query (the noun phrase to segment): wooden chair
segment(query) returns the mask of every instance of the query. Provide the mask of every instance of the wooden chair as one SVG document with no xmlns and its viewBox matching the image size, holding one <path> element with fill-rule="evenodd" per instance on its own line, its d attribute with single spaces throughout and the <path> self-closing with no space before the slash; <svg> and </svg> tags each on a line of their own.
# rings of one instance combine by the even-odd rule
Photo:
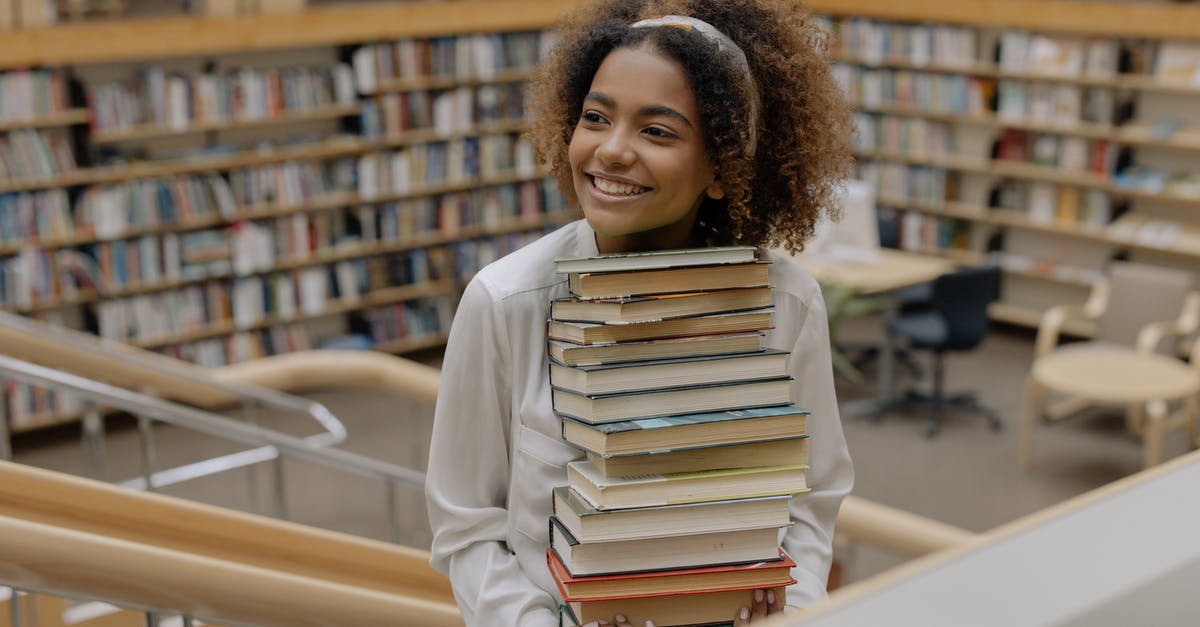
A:
<svg viewBox="0 0 1200 627">
<path fill-rule="evenodd" d="M 1093 405 L 1124 405 L 1128 430 L 1145 438 L 1145 463 L 1148 467 L 1161 461 L 1163 440 L 1168 429 L 1192 423 L 1191 414 L 1200 413 L 1195 395 L 1200 383 L 1194 372 L 1176 357 L 1179 347 L 1200 328 L 1200 292 L 1192 291 L 1196 280 L 1190 272 L 1130 262 L 1118 262 L 1111 265 L 1106 277 L 1096 283 L 1086 304 L 1057 306 L 1046 311 L 1039 326 L 1034 361 L 1027 383 L 1019 453 L 1021 468 L 1028 468 L 1032 460 L 1033 435 L 1040 417 L 1054 422 Z M 1094 321 L 1098 333 L 1092 341 L 1058 345 L 1062 326 L 1073 317 Z M 1183 413 L 1169 413 L 1169 401 L 1183 401 Z M 1049 391 L 1066 397 L 1047 405 Z"/>
</svg>

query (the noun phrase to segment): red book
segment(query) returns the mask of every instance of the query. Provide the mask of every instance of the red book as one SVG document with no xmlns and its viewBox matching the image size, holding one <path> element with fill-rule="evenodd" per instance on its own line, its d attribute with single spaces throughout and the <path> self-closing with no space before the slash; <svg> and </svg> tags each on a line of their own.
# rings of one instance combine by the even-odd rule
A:
<svg viewBox="0 0 1200 627">
<path fill-rule="evenodd" d="M 578 577 L 571 575 L 553 549 L 547 548 L 548 566 L 564 600 L 568 602 L 597 601 L 634 598 L 643 598 L 685 594 L 698 594 L 783 587 L 795 583 L 789 572 L 796 564 L 784 551 L 780 550 L 780 559 L 755 563 Z"/>
</svg>

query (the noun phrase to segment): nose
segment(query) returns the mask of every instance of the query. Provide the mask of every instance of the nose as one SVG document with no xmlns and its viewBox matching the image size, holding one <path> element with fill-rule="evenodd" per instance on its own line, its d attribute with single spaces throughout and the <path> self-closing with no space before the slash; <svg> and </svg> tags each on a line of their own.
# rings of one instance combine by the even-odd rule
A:
<svg viewBox="0 0 1200 627">
<path fill-rule="evenodd" d="M 595 155 L 599 162 L 606 167 L 629 167 L 637 157 L 627 135 L 619 129 L 612 129 L 602 140 L 596 148 Z"/>
</svg>

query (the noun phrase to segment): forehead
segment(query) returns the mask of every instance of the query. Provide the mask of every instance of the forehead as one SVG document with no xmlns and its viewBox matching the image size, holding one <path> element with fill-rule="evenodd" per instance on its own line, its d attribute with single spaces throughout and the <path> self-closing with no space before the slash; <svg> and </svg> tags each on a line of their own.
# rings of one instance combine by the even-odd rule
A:
<svg viewBox="0 0 1200 627">
<path fill-rule="evenodd" d="M 619 106 L 637 109 L 648 106 L 667 106 L 695 120 L 698 109 L 694 94 L 688 79 L 681 65 L 677 62 L 648 47 L 622 48 L 613 51 L 605 58 L 593 78 L 590 91 L 603 93 Z"/>
</svg>

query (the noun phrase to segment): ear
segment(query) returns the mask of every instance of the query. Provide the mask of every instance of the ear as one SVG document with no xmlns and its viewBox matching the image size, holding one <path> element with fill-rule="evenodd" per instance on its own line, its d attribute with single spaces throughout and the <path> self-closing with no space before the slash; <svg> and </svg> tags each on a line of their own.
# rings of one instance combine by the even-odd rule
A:
<svg viewBox="0 0 1200 627">
<path fill-rule="evenodd" d="M 708 197 L 715 200 L 719 200 L 725 197 L 725 191 L 722 185 L 719 182 L 715 181 L 706 188 L 705 192 Z"/>
</svg>

